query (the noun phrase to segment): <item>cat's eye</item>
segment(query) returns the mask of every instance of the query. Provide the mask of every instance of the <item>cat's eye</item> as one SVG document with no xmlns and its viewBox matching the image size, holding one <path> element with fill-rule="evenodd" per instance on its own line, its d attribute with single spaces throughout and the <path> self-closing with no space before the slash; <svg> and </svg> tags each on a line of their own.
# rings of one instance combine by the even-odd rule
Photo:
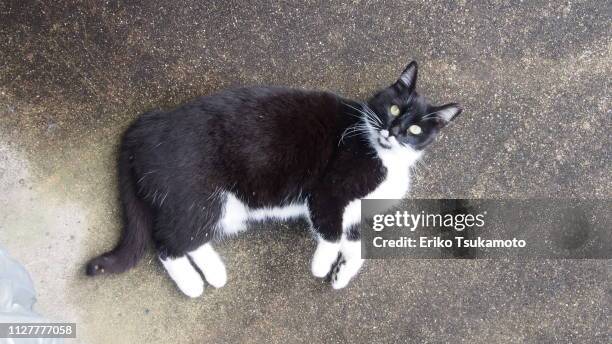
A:
<svg viewBox="0 0 612 344">
<path fill-rule="evenodd" d="M 408 132 L 411 134 L 416 135 L 420 135 L 422 132 L 422 130 L 420 126 L 416 125 L 412 125 L 408 128 Z"/>
<path fill-rule="evenodd" d="M 389 110 L 392 115 L 394 116 L 398 116 L 400 114 L 400 110 L 398 106 L 396 105 L 392 105 Z"/>
</svg>

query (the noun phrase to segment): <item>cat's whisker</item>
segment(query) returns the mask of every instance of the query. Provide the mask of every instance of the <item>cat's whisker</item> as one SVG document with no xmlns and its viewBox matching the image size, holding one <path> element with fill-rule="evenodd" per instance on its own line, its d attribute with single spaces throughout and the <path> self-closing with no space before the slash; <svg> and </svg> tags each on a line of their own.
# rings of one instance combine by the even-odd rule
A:
<svg viewBox="0 0 612 344">
<path fill-rule="evenodd" d="M 382 123 L 381 123 L 374 121 L 368 117 L 367 116 L 363 118 L 366 125 L 369 125 L 369 127 L 375 130 L 380 130 L 382 127 Z"/>
<path fill-rule="evenodd" d="M 382 126 L 383 124 L 380 118 L 366 105 L 364 105 L 364 107 L 366 110 L 365 115 L 371 122 L 371 123 L 375 124 L 379 126 Z"/>
<path fill-rule="evenodd" d="M 382 126 L 382 122 L 369 107 L 364 103 L 360 103 L 360 106 L 362 106 L 362 109 L 359 109 L 347 103 L 342 103 L 345 105 L 353 109 L 362 115 L 364 119 L 368 121 L 374 126 Z M 349 114 L 353 116 L 355 115 L 351 114 Z"/>
<path fill-rule="evenodd" d="M 338 145 L 339 146 L 343 143 L 345 138 L 348 138 L 360 135 L 361 134 L 368 134 L 368 129 L 369 129 L 366 124 L 361 123 L 357 123 L 354 125 L 349 127 L 344 131 L 339 140 Z"/>
<path fill-rule="evenodd" d="M 340 138 L 338 144 L 339 147 L 343 142 L 345 137 L 351 132 L 355 131 L 357 129 L 353 127 L 348 127 L 343 133 Z"/>
<path fill-rule="evenodd" d="M 350 132 L 345 135 L 345 138 L 347 138 L 355 136 L 366 133 L 365 129 L 357 129 L 359 130 L 354 130 Z"/>
<path fill-rule="evenodd" d="M 360 119 L 363 117 L 354 114 L 352 113 L 347 113 L 349 112 L 345 113 L 348 114 L 348 115 L 358 119 Z"/>
<path fill-rule="evenodd" d="M 161 200 L 160 201 L 160 207 L 162 206 L 169 193 L 169 190 L 167 190 L 165 194 Z"/>
<path fill-rule="evenodd" d="M 363 115 L 365 115 L 363 111 L 363 110 L 357 108 L 350 104 L 343 102 L 343 104 L 354 110 Z"/>
<path fill-rule="evenodd" d="M 376 114 L 366 103 L 362 103 L 362 105 L 365 111 L 370 114 L 370 117 L 377 122 L 377 123 L 381 125 L 383 124 L 382 121 Z"/>
<path fill-rule="evenodd" d="M 344 102 L 341 103 L 359 112 L 361 112 L 361 110 L 348 103 Z"/>
<path fill-rule="evenodd" d="M 369 123 L 372 127 L 378 128 L 382 126 L 382 123 L 377 122 L 370 120 L 372 119 L 367 119 Z"/>
</svg>

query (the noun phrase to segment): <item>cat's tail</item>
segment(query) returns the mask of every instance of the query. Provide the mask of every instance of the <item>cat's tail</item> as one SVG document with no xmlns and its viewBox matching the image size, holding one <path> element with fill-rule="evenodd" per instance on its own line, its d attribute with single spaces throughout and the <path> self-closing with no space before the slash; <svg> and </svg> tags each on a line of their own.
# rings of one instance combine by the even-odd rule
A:
<svg viewBox="0 0 612 344">
<path fill-rule="evenodd" d="M 142 257 L 145 251 L 149 238 L 153 215 L 150 206 L 143 201 L 137 194 L 135 177 L 131 165 L 131 153 L 124 137 L 118 160 L 118 166 L 120 197 L 123 207 L 124 225 L 119 243 L 114 249 L 95 258 L 89 261 L 86 267 L 86 275 L 93 276 L 106 273 L 118 273 L 123 272 L 135 266 Z"/>
</svg>

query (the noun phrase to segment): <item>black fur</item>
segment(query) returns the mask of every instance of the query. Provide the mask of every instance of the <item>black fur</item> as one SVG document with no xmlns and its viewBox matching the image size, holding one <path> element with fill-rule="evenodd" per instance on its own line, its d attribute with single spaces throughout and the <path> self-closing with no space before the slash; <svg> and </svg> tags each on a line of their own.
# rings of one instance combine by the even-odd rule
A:
<svg viewBox="0 0 612 344">
<path fill-rule="evenodd" d="M 155 111 L 142 114 L 126 131 L 120 148 L 119 177 L 125 221 L 122 239 L 114 250 L 90 261 L 87 268 L 89 276 L 104 272 L 120 272 L 134 266 L 143 253 L 146 241 L 151 236 L 160 256 L 181 256 L 212 239 L 215 225 L 219 219 L 222 207 L 219 191 L 230 191 L 251 208 L 286 204 L 293 201 L 308 201 L 313 228 L 326 240 L 336 241 L 342 233 L 342 213 L 348 203 L 373 191 L 385 177 L 386 170 L 366 135 L 345 135 L 348 128 L 361 123 L 364 104 L 346 99 L 331 93 L 272 87 L 254 87 L 230 90 L 197 99 L 169 112 Z M 423 149 L 446 122 L 438 118 L 434 120 L 421 119 L 436 109 L 415 92 L 416 64 L 411 63 L 396 83 L 372 97 L 367 104 L 390 132 L 397 136 L 398 141 L 418 149 Z M 416 138 L 406 134 L 406 127 L 418 122 L 424 129 L 423 137 Z M 403 113 L 399 116 L 389 115 L 388 110 L 391 104 L 399 104 Z M 350 230 L 350 239 L 359 239 L 356 230 Z"/>
</svg>

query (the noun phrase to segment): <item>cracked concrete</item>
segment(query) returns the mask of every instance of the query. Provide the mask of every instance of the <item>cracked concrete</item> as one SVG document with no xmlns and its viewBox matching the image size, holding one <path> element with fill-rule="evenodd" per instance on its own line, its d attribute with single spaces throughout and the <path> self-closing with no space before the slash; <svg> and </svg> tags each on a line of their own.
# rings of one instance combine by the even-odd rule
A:
<svg viewBox="0 0 612 344">
<path fill-rule="evenodd" d="M 415 177 L 412 198 L 608 198 L 612 196 L 610 118 L 610 76 L 612 71 L 611 4 L 598 1 L 534 1 L 514 5 L 500 1 L 377 1 L 281 3 L 204 2 L 188 0 L 180 3 L 62 2 L 7 1 L 0 3 L 0 243 L 31 272 L 40 298 L 36 310 L 50 318 L 78 322 L 78 343 L 214 342 L 438 342 L 507 343 L 610 342 L 610 261 L 516 260 L 466 261 L 384 260 L 370 261 L 349 289 L 337 292 L 309 275 L 308 262 L 314 248 L 303 223 L 267 224 L 218 246 L 228 265 L 229 285 L 219 290 L 207 289 L 201 299 L 189 300 L 178 292 L 150 253 L 135 269 L 123 275 L 86 279 L 82 269 L 86 259 L 111 247 L 119 235 L 114 156 L 119 134 L 137 114 L 155 107 L 171 107 L 195 96 L 238 85 L 273 84 L 330 90 L 359 99 L 392 81 L 411 58 L 420 62 L 420 89 L 438 102 L 460 101 L 466 110 L 431 149 Z"/>
</svg>

